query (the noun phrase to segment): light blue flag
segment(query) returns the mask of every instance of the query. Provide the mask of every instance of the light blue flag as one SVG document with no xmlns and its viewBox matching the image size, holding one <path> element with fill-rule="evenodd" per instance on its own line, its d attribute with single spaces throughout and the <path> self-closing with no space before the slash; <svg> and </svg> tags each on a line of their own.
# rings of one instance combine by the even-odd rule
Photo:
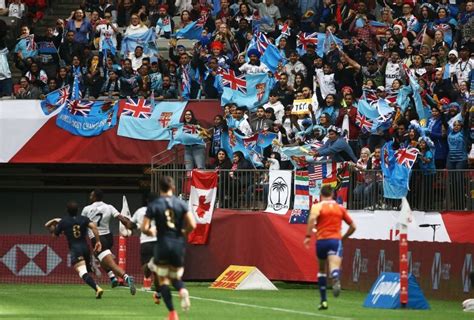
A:
<svg viewBox="0 0 474 320">
<path fill-rule="evenodd" d="M 402 112 L 404 113 L 406 110 L 408 106 L 410 101 L 409 96 L 413 92 L 411 88 L 411 86 L 403 86 L 399 91 L 397 96 L 396 103 L 399 107 L 400 106 Z"/>
<path fill-rule="evenodd" d="M 293 165 L 296 169 L 300 169 L 307 168 L 308 164 L 312 162 L 314 162 L 314 157 L 308 155 L 308 152 L 312 150 L 310 145 L 302 145 L 304 146 L 288 147 L 283 147 L 281 150 L 285 155 L 289 157 Z"/>
<path fill-rule="evenodd" d="M 427 123 L 427 121 L 431 115 L 431 113 L 430 108 L 426 108 L 424 107 L 420 92 L 420 86 L 414 76 L 411 72 L 408 72 L 409 82 L 413 92 L 413 97 L 415 105 L 416 110 L 420 121 L 423 120 Z"/>
<path fill-rule="evenodd" d="M 360 114 L 364 115 L 366 118 L 371 119 L 377 119 L 380 115 L 375 104 L 376 103 L 373 103 L 369 104 L 366 100 L 362 99 L 360 99 L 357 104 L 357 108 Z"/>
<path fill-rule="evenodd" d="M 127 35 L 122 39 L 121 53 L 126 56 L 129 52 L 133 52 L 137 46 L 142 46 L 145 54 L 149 55 L 153 55 L 157 53 L 153 45 L 150 45 L 150 43 L 154 43 L 156 40 L 156 35 L 155 28 L 151 28 L 146 31 L 142 33 Z"/>
<path fill-rule="evenodd" d="M 188 102 L 173 101 L 173 102 L 168 101 L 166 102 L 159 102 L 154 105 L 152 115 L 148 118 L 143 118 L 132 116 L 127 116 L 122 113 L 119 123 L 117 135 L 140 140 L 170 140 L 170 133 L 168 129 L 170 125 L 175 125 L 179 123 L 182 114 Z M 128 102 L 125 99 L 120 101 L 124 104 Z M 121 109 L 125 109 L 123 105 Z"/>
<path fill-rule="evenodd" d="M 406 196 L 409 190 L 409 181 L 412 167 L 416 160 L 418 152 L 416 148 L 393 150 L 393 141 L 389 141 L 382 147 L 381 162 L 381 166 L 384 179 L 383 180 L 384 197 L 392 199 L 400 199 Z"/>
<path fill-rule="evenodd" d="M 45 99 L 41 101 L 41 106 L 42 110 L 45 115 L 49 115 L 50 114 L 59 108 L 65 105 L 68 99 L 69 95 L 70 86 L 68 85 L 66 86 L 58 89 L 51 92 L 46 95 Z"/>
<path fill-rule="evenodd" d="M 203 24 L 198 20 L 189 24 L 183 28 L 177 31 L 175 35 L 177 39 L 183 39 L 200 40 L 201 38 L 202 33 L 203 29 Z"/>
<path fill-rule="evenodd" d="M 281 61 L 284 65 L 286 60 L 282 55 L 276 46 L 272 44 L 269 44 L 264 52 L 263 57 L 262 55 L 261 62 L 263 63 L 273 72 L 277 71 L 278 65 Z"/>
<path fill-rule="evenodd" d="M 182 123 L 178 123 L 180 124 L 173 125 L 168 128 L 168 130 L 170 133 L 170 142 L 167 149 L 170 150 L 176 145 L 206 145 L 200 133 L 200 127 L 197 125 L 191 125 Z"/>
<path fill-rule="evenodd" d="M 89 101 L 69 100 L 67 106 L 61 110 L 56 119 L 56 125 L 72 134 L 79 136 L 88 137 L 100 135 L 103 132 L 112 128 L 116 125 L 118 109 L 118 102 L 115 102 L 111 107 L 109 102 L 101 101 Z"/>
<path fill-rule="evenodd" d="M 108 51 L 109 52 L 114 56 L 116 55 L 116 48 L 113 43 L 111 39 L 112 38 L 104 38 L 102 42 L 102 50 L 105 56 L 107 56 Z"/>
<path fill-rule="evenodd" d="M 171 25 L 171 18 L 168 16 L 167 15 L 164 19 L 160 17 L 157 21 L 156 28 L 157 26 L 157 29 L 161 30 L 166 33 L 168 33 L 172 32 Z"/>
<path fill-rule="evenodd" d="M 217 17 L 216 16 L 219 11 L 221 11 L 221 0 L 212 0 L 213 7 L 212 14 L 213 17 Z"/>
<path fill-rule="evenodd" d="M 343 44 L 341 39 L 331 34 L 321 33 L 305 33 L 301 32 L 298 34 L 297 45 L 297 51 L 299 55 L 304 55 L 306 52 L 306 43 L 316 43 L 316 52 L 318 56 L 323 57 L 330 47 L 331 43 L 335 42 L 338 46 L 342 48 Z"/>
<path fill-rule="evenodd" d="M 257 74 L 249 74 L 245 76 L 247 92 L 246 94 L 240 91 L 225 87 L 223 89 L 223 93 L 221 97 L 221 105 L 224 105 L 228 103 L 235 103 L 239 106 L 246 106 L 251 112 L 255 111 L 258 106 L 262 105 L 268 101 L 269 94 L 275 83 L 275 79 L 273 77 L 269 77 L 267 73 L 259 73 Z"/>
</svg>

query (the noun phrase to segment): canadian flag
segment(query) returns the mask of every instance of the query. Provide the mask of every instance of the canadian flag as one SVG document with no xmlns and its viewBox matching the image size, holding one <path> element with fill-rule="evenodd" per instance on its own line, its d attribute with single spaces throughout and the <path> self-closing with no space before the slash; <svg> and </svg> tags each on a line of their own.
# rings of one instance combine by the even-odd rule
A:
<svg viewBox="0 0 474 320">
<path fill-rule="evenodd" d="M 208 237 L 217 191 L 217 185 L 218 177 L 217 172 L 208 172 L 193 170 L 192 174 L 190 195 L 189 202 L 189 207 L 195 218 L 197 225 L 196 229 L 188 236 L 188 242 L 192 244 L 206 244 Z"/>
</svg>

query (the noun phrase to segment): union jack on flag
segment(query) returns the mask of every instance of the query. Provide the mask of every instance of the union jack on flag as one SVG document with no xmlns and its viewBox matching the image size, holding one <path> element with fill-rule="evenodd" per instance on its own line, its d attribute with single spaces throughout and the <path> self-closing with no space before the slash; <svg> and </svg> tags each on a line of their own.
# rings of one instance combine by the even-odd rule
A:
<svg viewBox="0 0 474 320">
<path fill-rule="evenodd" d="M 144 99 L 139 99 L 136 101 L 129 97 L 128 97 L 127 101 L 124 106 L 121 115 L 130 116 L 138 118 L 146 119 L 150 119 L 152 112 L 152 106 Z"/>
<path fill-rule="evenodd" d="M 269 41 L 264 33 L 260 32 L 257 32 L 255 36 L 256 49 L 257 49 L 262 56 L 269 44 Z"/>
<path fill-rule="evenodd" d="M 317 32 L 309 33 L 301 32 L 298 34 L 297 41 L 297 45 L 298 47 L 302 46 L 305 51 L 307 49 L 307 45 L 311 43 L 315 45 L 316 46 L 318 42 L 318 36 Z"/>
<path fill-rule="evenodd" d="M 92 101 L 69 100 L 68 100 L 68 104 L 67 108 L 68 108 L 70 113 L 74 115 L 84 116 L 88 116 L 91 110 L 91 108 L 94 102 Z"/>
<path fill-rule="evenodd" d="M 199 130 L 197 125 L 189 125 L 187 124 L 183 126 L 183 133 L 190 134 L 198 134 Z"/>
<path fill-rule="evenodd" d="M 208 17 L 206 14 L 205 16 L 201 16 L 197 21 L 195 26 L 198 27 L 203 28 L 206 23 L 206 22 L 208 18 Z"/>
<path fill-rule="evenodd" d="M 372 128 L 373 124 L 370 120 L 369 120 L 363 115 L 358 112 L 356 118 L 356 123 L 360 128 L 363 132 L 370 132 Z"/>
<path fill-rule="evenodd" d="M 243 93 L 247 93 L 247 89 L 246 86 L 247 84 L 245 79 L 245 75 L 237 76 L 236 75 L 234 71 L 235 70 L 228 69 L 230 70 L 222 70 L 219 74 L 221 75 L 222 79 L 222 84 L 223 86 L 231 88 L 233 90 L 237 90 L 242 92 Z"/>
<path fill-rule="evenodd" d="M 361 98 L 365 100 L 370 104 L 374 102 L 377 102 L 379 98 L 378 97 L 375 90 L 365 89 L 363 90 L 363 94 Z"/>
<path fill-rule="evenodd" d="M 58 90 L 58 99 L 56 103 L 56 105 L 61 106 L 67 102 L 68 101 L 70 85 L 68 85 L 59 89 Z"/>
<path fill-rule="evenodd" d="M 419 155 L 419 150 L 416 148 L 403 148 L 405 149 L 400 149 L 395 152 L 395 156 L 399 164 L 404 166 L 410 169 L 412 168 L 416 160 L 418 153 Z"/>
<path fill-rule="evenodd" d="M 282 26 L 281 33 L 281 34 L 286 36 L 290 36 L 290 31 L 291 29 L 288 25 L 288 23 L 286 23 Z"/>
</svg>

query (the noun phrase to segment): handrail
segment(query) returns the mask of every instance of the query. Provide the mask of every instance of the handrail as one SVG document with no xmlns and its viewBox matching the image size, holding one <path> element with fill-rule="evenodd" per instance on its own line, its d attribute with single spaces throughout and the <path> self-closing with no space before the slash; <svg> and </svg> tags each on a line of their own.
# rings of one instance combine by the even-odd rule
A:
<svg viewBox="0 0 474 320">
<path fill-rule="evenodd" d="M 413 210 L 422 211 L 474 211 L 474 169 L 465 170 L 436 170 L 432 175 L 420 170 L 413 170 L 411 175 L 409 192 L 407 198 Z M 218 170 L 219 183 L 218 181 L 216 207 L 238 210 L 264 210 L 267 204 L 268 186 L 268 170 L 258 169 L 250 169 L 246 170 Z M 362 172 L 352 169 L 349 174 L 347 198 L 347 208 L 353 210 L 400 210 L 400 200 L 386 199 L 383 195 L 383 178 L 380 170 L 366 170 Z M 176 192 L 184 199 L 188 199 L 190 190 L 190 171 L 183 168 L 179 169 L 160 169 L 156 168 L 151 170 L 152 191 L 156 191 L 159 180 L 164 176 L 172 176 L 176 184 Z M 347 181 L 347 176 L 341 180 Z M 290 170 L 294 175 L 295 170 Z M 234 176 L 229 175 L 232 171 Z"/>
</svg>

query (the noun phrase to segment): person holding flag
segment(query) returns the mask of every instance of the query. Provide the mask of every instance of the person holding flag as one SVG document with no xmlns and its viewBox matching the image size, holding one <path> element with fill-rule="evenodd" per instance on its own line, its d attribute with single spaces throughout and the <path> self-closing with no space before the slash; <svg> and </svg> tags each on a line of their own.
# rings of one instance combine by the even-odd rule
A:
<svg viewBox="0 0 474 320">
<path fill-rule="evenodd" d="M 163 38 L 170 39 L 172 32 L 173 34 L 174 26 L 174 22 L 172 18 L 168 13 L 168 6 L 164 4 L 163 4 L 159 6 L 158 16 L 159 15 L 156 25 L 156 32 L 157 36 Z"/>
</svg>

